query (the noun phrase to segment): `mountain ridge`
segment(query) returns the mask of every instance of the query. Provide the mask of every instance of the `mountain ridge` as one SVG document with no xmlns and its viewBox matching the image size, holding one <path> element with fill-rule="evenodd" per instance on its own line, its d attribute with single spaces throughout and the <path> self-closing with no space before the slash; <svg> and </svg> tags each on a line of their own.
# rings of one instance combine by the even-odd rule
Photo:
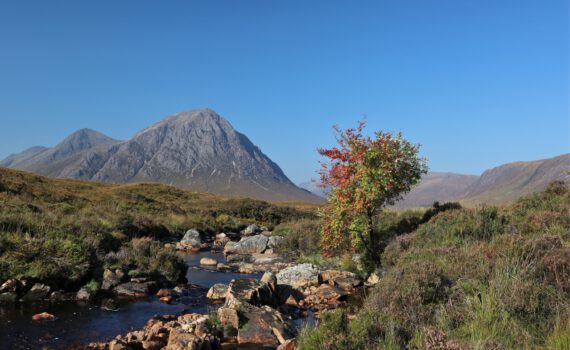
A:
<svg viewBox="0 0 570 350">
<path fill-rule="evenodd" d="M 23 159 L 18 161 L 18 155 L 11 155 L 9 161 L 3 160 L 0 165 L 54 177 L 122 183 L 135 182 L 158 182 L 198 191 L 276 201 L 298 201 L 319 202 L 323 200 L 292 183 L 279 166 L 268 157 L 243 134 L 237 132 L 229 122 L 211 109 L 198 109 L 174 114 L 158 121 L 123 141 L 118 141 L 90 129 L 82 129 L 69 136 L 59 144 L 31 156 L 21 153 Z"/>
<path fill-rule="evenodd" d="M 503 204 L 511 202 L 527 194 L 544 190 L 551 182 L 556 181 L 570 182 L 570 153 L 545 159 L 528 161 L 517 161 L 500 165 L 486 170 L 480 176 L 447 172 L 430 172 L 423 177 L 419 184 L 400 201 L 395 204 L 396 208 L 430 207 L 436 201 L 443 202 L 458 201 L 467 205 L 488 204 Z M 322 196 L 327 193 L 314 182 L 305 182 L 298 185 L 308 189 L 313 190 L 315 194 Z"/>
</svg>

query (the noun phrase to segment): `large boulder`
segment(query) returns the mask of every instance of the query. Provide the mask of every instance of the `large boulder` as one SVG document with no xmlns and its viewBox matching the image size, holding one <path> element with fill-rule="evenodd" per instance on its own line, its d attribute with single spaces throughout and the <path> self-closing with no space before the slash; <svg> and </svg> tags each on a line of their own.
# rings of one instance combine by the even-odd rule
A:
<svg viewBox="0 0 570 350">
<path fill-rule="evenodd" d="M 8 292 L 17 294 L 20 290 L 21 288 L 21 284 L 18 280 L 14 279 L 10 279 L 6 281 L 0 286 L 0 293 L 8 293 Z"/>
<path fill-rule="evenodd" d="M 226 301 L 226 305 L 218 310 L 218 315 L 222 325 L 229 325 L 238 330 L 237 337 L 239 348 L 250 349 L 263 349 L 267 348 L 274 349 L 283 341 L 296 337 L 296 329 L 290 319 L 276 310 L 268 306 L 256 306 L 235 300 L 233 301 Z"/>
<path fill-rule="evenodd" d="M 280 271 L 277 275 L 277 284 L 284 284 L 292 286 L 294 288 L 304 288 L 310 286 L 319 285 L 319 271 L 317 267 L 312 264 L 306 263 L 286 268 Z"/>
<path fill-rule="evenodd" d="M 248 235 L 253 235 L 258 233 L 262 231 L 261 230 L 260 227 L 255 224 L 252 224 L 248 226 L 243 230 L 243 234 L 247 236 Z"/>
<path fill-rule="evenodd" d="M 45 299 L 49 294 L 51 290 L 52 289 L 48 286 L 43 284 L 37 283 L 32 286 L 32 288 L 22 297 L 21 301 L 28 302 L 35 301 L 39 301 Z"/>
<path fill-rule="evenodd" d="M 254 279 L 234 279 L 229 284 L 226 295 L 226 304 L 236 301 L 252 304 L 274 305 L 276 301 L 272 288 L 267 284 Z"/>
<path fill-rule="evenodd" d="M 177 243 L 177 248 L 183 250 L 200 250 L 203 246 L 202 240 L 199 231 L 191 229 L 186 232 L 181 241 Z"/>
<path fill-rule="evenodd" d="M 76 300 L 81 301 L 89 301 L 94 297 L 94 293 L 88 288 L 87 287 L 83 287 L 77 292 L 76 296 Z"/>
<path fill-rule="evenodd" d="M 262 253 L 266 250 L 269 239 L 268 237 L 261 235 L 254 235 L 256 236 L 245 237 L 240 240 L 237 244 L 230 245 L 230 243 L 226 244 L 224 251 L 225 254 L 247 254 Z"/>
</svg>

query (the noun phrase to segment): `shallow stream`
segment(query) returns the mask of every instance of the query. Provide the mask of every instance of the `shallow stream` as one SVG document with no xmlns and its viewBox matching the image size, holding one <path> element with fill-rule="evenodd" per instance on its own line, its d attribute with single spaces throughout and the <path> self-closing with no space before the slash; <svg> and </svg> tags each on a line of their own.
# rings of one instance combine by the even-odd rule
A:
<svg viewBox="0 0 570 350">
<path fill-rule="evenodd" d="M 49 302 L 35 303 L 19 303 L 7 305 L 0 304 L 0 349 L 5 350 L 41 349 L 45 347 L 52 349 L 63 349 L 93 341 L 101 341 L 111 339 L 120 334 L 126 334 L 129 330 L 142 328 L 153 315 L 191 313 L 207 313 L 209 308 L 214 307 L 206 303 L 205 296 L 207 291 L 213 284 L 220 283 L 228 284 L 234 278 L 260 278 L 259 274 L 241 274 L 233 272 L 221 272 L 213 268 L 201 267 L 199 262 L 202 257 L 211 257 L 221 262 L 225 261 L 222 254 L 213 254 L 209 251 L 182 255 L 189 267 L 187 275 L 188 283 L 202 288 L 190 288 L 190 297 L 185 297 L 170 304 L 161 303 L 156 296 L 151 296 L 141 299 L 116 301 L 119 307 L 118 311 L 106 311 L 97 306 L 73 301 L 54 303 Z M 32 322 L 32 316 L 41 312 L 48 312 L 58 317 L 55 321 L 40 323 Z"/>
</svg>

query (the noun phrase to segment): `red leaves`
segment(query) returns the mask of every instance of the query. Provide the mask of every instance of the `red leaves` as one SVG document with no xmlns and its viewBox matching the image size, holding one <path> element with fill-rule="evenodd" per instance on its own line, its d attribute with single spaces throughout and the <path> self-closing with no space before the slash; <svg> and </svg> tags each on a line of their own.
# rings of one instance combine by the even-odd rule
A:
<svg viewBox="0 0 570 350">
<path fill-rule="evenodd" d="M 335 125 L 338 146 L 328 149 L 318 149 L 319 154 L 325 157 L 325 161 L 321 162 L 322 167 L 320 173 L 323 187 L 333 187 L 329 194 L 329 205 L 324 212 L 324 217 L 322 235 L 322 246 L 329 253 L 342 245 L 348 235 L 348 228 L 354 219 L 372 215 L 375 211 L 399 198 L 401 194 L 410 190 L 427 170 L 424 159 L 417 157 L 419 147 L 410 143 L 402 138 L 400 134 L 395 135 L 384 132 L 376 132 L 374 139 L 362 134 L 366 123 L 360 120 L 356 128 L 342 130 Z"/>
</svg>

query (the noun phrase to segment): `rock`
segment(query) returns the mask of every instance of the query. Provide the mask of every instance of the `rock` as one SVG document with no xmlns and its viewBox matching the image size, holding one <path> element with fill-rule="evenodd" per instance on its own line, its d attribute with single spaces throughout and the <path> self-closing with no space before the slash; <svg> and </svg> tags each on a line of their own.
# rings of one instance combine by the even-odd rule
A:
<svg viewBox="0 0 570 350">
<path fill-rule="evenodd" d="M 269 256 L 257 257 L 253 257 L 256 259 L 252 262 L 257 265 L 263 265 L 274 264 L 279 262 L 283 262 L 283 258 L 279 256 L 275 255 L 271 256 L 270 254 Z"/>
<path fill-rule="evenodd" d="M 37 283 L 33 285 L 33 287 L 22 297 L 21 301 L 27 302 L 34 301 L 39 301 L 45 299 L 48 295 L 51 289 L 49 286 L 43 284 Z"/>
<path fill-rule="evenodd" d="M 259 230 L 263 232 L 264 231 L 269 231 L 269 228 L 265 226 L 261 226 L 260 225 Z"/>
<path fill-rule="evenodd" d="M 167 345 L 163 350 L 199 350 L 202 348 L 203 340 L 195 335 L 176 328 L 171 328 L 170 332 Z"/>
<path fill-rule="evenodd" d="M 236 238 L 240 237 L 240 234 L 235 232 L 227 232 L 225 233 L 227 237 L 231 239 L 232 238 Z"/>
<path fill-rule="evenodd" d="M 268 247 L 271 248 L 276 248 L 284 239 L 284 237 L 280 236 L 270 236 L 268 242 Z"/>
<path fill-rule="evenodd" d="M 361 285 L 363 283 L 362 282 L 358 277 L 354 276 L 349 276 L 345 277 L 339 277 L 334 280 L 334 284 L 339 287 L 345 290 L 351 290 Z"/>
<path fill-rule="evenodd" d="M 244 229 L 243 234 L 246 235 L 252 235 L 257 233 L 260 232 L 260 227 L 255 224 L 251 224 Z"/>
<path fill-rule="evenodd" d="M 319 310 L 336 308 L 340 306 L 342 301 L 346 300 L 347 293 L 339 289 L 328 284 L 322 284 L 309 295 L 304 299 L 306 303 L 310 305 L 315 309 Z"/>
<path fill-rule="evenodd" d="M 243 263 L 245 264 L 240 264 L 238 269 L 239 273 L 246 274 L 252 274 L 258 271 L 255 265 L 250 263 Z"/>
<path fill-rule="evenodd" d="M 236 329 L 239 328 L 239 317 L 237 312 L 235 309 L 228 307 L 222 307 L 218 309 L 217 314 L 218 312 L 218 317 L 222 325 L 229 325 Z"/>
<path fill-rule="evenodd" d="M 233 253 L 233 248 L 237 246 L 238 244 L 238 242 L 235 242 L 231 241 L 225 244 L 223 252 L 225 255 Z"/>
<path fill-rule="evenodd" d="M 336 270 L 325 270 L 320 272 L 320 276 L 321 280 L 323 283 L 327 283 L 331 285 L 334 285 L 334 281 L 338 278 L 343 277 L 353 277 L 357 276 L 354 273 L 346 271 Z"/>
<path fill-rule="evenodd" d="M 57 318 L 53 315 L 46 312 L 41 312 L 43 313 L 36 314 L 32 316 L 32 320 L 35 321 L 52 321 L 56 319 Z"/>
<path fill-rule="evenodd" d="M 211 300 L 216 301 L 225 300 L 227 291 L 228 291 L 228 285 L 222 284 L 214 284 L 208 291 L 206 297 L 207 298 Z"/>
<path fill-rule="evenodd" d="M 271 237 L 272 236 L 272 232 L 270 231 L 265 230 L 260 233 L 260 234 L 267 237 Z"/>
<path fill-rule="evenodd" d="M 200 259 L 200 265 L 209 266 L 216 266 L 218 262 L 215 259 L 211 258 L 205 257 Z"/>
<path fill-rule="evenodd" d="M 106 298 L 108 299 L 103 299 L 101 302 L 101 309 L 108 311 L 117 311 L 118 309 L 118 307 L 114 299 L 110 298 Z"/>
<path fill-rule="evenodd" d="M 277 283 L 277 279 L 274 273 L 272 272 L 265 272 L 261 278 L 260 281 L 267 284 L 274 290 L 275 290 Z"/>
<path fill-rule="evenodd" d="M 288 319 L 278 311 L 267 306 L 258 307 L 246 304 L 239 306 L 237 311 L 241 323 L 238 329 L 238 343 L 240 348 L 275 348 L 280 345 L 280 340 L 285 341 L 292 338 L 296 335 L 296 329 Z"/>
<path fill-rule="evenodd" d="M 215 235 L 215 239 L 217 240 L 221 240 L 228 237 L 227 236 L 225 233 L 219 233 Z"/>
<path fill-rule="evenodd" d="M 164 296 L 159 298 L 160 301 L 168 304 L 172 302 L 173 298 L 171 295 L 167 295 L 169 296 Z"/>
<path fill-rule="evenodd" d="M 253 279 L 234 279 L 229 284 L 226 295 L 226 305 L 233 301 L 245 302 L 251 304 L 274 305 L 276 300 L 273 292 L 269 285 L 260 281 Z"/>
<path fill-rule="evenodd" d="M 306 263 L 286 268 L 280 271 L 277 275 L 277 283 L 290 285 L 294 288 L 304 288 L 313 285 L 319 285 L 319 271 L 316 266 Z"/>
<path fill-rule="evenodd" d="M 116 294 L 121 296 L 136 297 L 144 297 L 148 295 L 155 286 L 154 282 L 137 283 L 135 282 L 128 282 L 120 284 L 114 290 Z"/>
<path fill-rule="evenodd" d="M 267 248 L 269 238 L 261 235 L 254 235 L 256 236 L 245 237 L 240 240 L 237 244 L 232 244 L 228 243 L 224 249 L 224 254 L 244 254 L 263 253 Z"/>
<path fill-rule="evenodd" d="M 18 280 L 14 279 L 10 279 L 6 281 L 0 286 L 0 293 L 11 293 L 18 294 L 21 288 L 21 284 Z"/>
<path fill-rule="evenodd" d="M 228 263 L 247 263 L 252 262 L 254 261 L 254 257 L 252 255 L 248 254 L 229 254 L 231 255 L 227 255 L 226 260 Z"/>
<path fill-rule="evenodd" d="M 198 250 L 203 248 L 202 240 L 198 231 L 194 229 L 191 229 L 186 232 L 181 241 L 177 243 L 177 249 L 184 250 Z"/>
<path fill-rule="evenodd" d="M 156 294 L 156 296 L 160 298 L 163 297 L 170 296 L 172 295 L 172 291 L 167 289 L 160 289 Z"/>
<path fill-rule="evenodd" d="M 121 270 L 112 271 L 108 269 L 105 269 L 103 273 L 103 279 L 101 285 L 101 289 L 104 290 L 108 290 L 118 285 L 121 281 L 124 276 L 124 272 Z M 116 272 L 119 271 L 119 273 Z"/>
<path fill-rule="evenodd" d="M 216 266 L 217 270 L 222 271 L 226 271 L 231 270 L 231 267 L 229 265 L 222 263 L 218 263 Z"/>
<path fill-rule="evenodd" d="M 76 300 L 81 301 L 88 301 L 92 299 L 94 295 L 93 294 L 91 290 L 86 287 L 82 287 L 77 293 L 76 296 Z"/>
</svg>

